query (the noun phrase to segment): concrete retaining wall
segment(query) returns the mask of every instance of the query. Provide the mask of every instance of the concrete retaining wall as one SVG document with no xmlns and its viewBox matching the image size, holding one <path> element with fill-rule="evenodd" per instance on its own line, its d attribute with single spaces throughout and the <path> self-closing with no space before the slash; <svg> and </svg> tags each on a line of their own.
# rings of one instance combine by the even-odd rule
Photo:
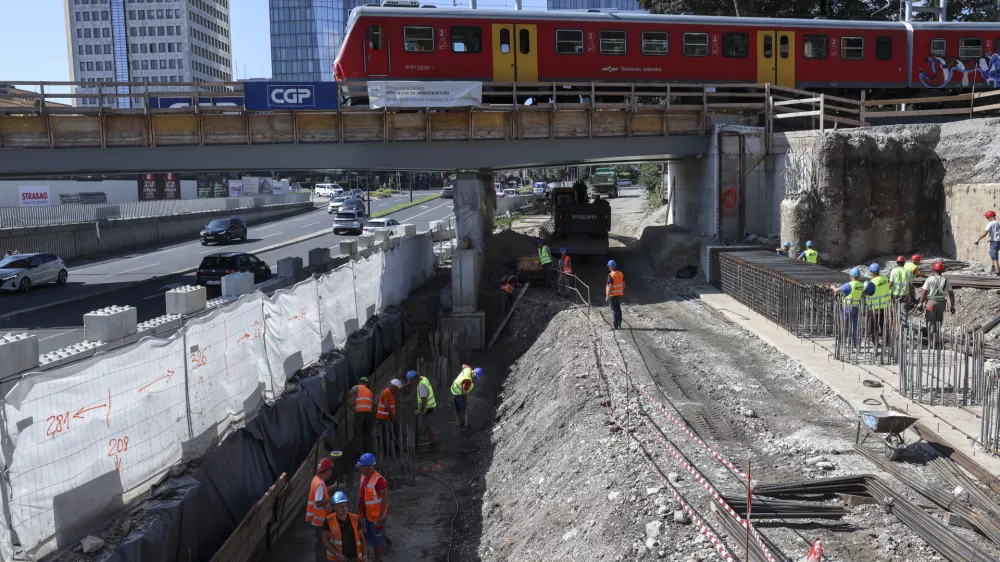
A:
<svg viewBox="0 0 1000 562">
<path fill-rule="evenodd" d="M 110 253 L 133 247 L 151 245 L 179 239 L 195 239 L 202 228 L 213 219 L 239 215 L 251 226 L 267 220 L 272 220 L 305 212 L 314 209 L 313 203 L 298 203 L 233 211 L 204 212 L 140 219 L 126 219 L 67 225 L 0 229 L 0 250 L 16 249 L 23 253 L 36 252 L 52 252 L 67 260 Z"/>
<path fill-rule="evenodd" d="M 500 199 L 496 199 L 496 207 L 495 216 L 500 216 L 508 212 L 516 212 L 521 206 L 536 201 L 536 195 L 519 195 L 517 196 L 507 197 Z"/>
<path fill-rule="evenodd" d="M 942 225 L 942 250 L 947 254 L 959 260 L 968 260 L 989 261 L 988 249 L 989 249 L 988 239 L 984 239 L 977 248 L 973 244 L 985 229 L 987 221 L 984 217 L 985 210 L 1000 210 L 1000 184 L 958 184 L 945 189 L 945 201 Z"/>
</svg>

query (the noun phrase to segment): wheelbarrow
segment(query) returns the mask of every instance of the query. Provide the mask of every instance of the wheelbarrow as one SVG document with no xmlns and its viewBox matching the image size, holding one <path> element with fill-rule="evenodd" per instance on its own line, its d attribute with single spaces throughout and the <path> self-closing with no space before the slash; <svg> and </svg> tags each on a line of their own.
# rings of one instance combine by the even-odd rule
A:
<svg viewBox="0 0 1000 562">
<path fill-rule="evenodd" d="M 918 419 L 893 411 L 860 411 L 856 438 L 856 442 L 860 447 L 870 435 L 883 442 L 885 457 L 891 461 L 899 460 L 906 445 L 902 435 Z M 865 437 L 861 438 L 862 427 L 866 428 Z"/>
</svg>

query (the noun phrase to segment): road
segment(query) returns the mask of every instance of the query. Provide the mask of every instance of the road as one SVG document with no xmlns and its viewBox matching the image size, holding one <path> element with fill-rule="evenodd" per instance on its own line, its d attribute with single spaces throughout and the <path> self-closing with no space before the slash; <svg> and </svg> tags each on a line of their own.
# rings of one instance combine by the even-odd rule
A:
<svg viewBox="0 0 1000 562">
<path fill-rule="evenodd" d="M 276 271 L 278 260 L 288 257 L 300 257 L 307 265 L 309 250 L 319 247 L 330 247 L 339 254 L 339 242 L 357 237 L 333 235 L 330 229 L 332 218 L 322 209 L 249 228 L 249 240 L 226 246 L 203 246 L 197 239 L 163 246 L 146 248 L 125 254 L 79 264 L 71 264 L 69 281 L 65 286 L 47 285 L 37 286 L 28 294 L 0 294 L 0 332 L 26 332 L 38 335 L 41 354 L 83 341 L 82 318 L 87 312 L 114 305 L 131 305 L 137 309 L 138 321 L 142 322 L 165 314 L 165 290 L 195 282 L 193 273 L 176 273 L 197 266 L 203 255 L 221 251 L 251 251 Z M 452 217 L 452 200 L 436 200 L 394 213 L 392 217 L 401 222 L 416 224 L 418 230 L 427 229 L 429 222 Z M 387 209 L 409 200 L 409 194 L 372 202 L 372 212 Z M 414 193 L 415 199 L 433 192 Z"/>
</svg>

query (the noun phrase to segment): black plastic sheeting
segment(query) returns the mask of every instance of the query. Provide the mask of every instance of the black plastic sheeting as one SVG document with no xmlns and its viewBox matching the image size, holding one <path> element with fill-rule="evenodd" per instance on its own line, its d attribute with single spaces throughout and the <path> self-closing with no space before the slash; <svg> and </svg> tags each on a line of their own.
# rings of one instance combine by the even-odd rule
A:
<svg viewBox="0 0 1000 562">
<path fill-rule="evenodd" d="M 385 313 L 372 321 L 345 343 L 342 357 L 327 363 L 319 375 L 302 379 L 295 390 L 286 391 L 272 406 L 265 405 L 247 425 L 228 436 L 221 445 L 206 455 L 199 466 L 189 475 L 173 477 L 157 487 L 157 498 L 144 503 L 139 509 L 155 515 L 158 521 L 147 529 L 131 533 L 103 560 L 109 562 L 186 562 L 209 561 L 232 533 L 254 505 L 283 472 L 290 476 L 305 459 L 313 444 L 322 437 L 329 439 L 335 428 L 331 414 L 339 409 L 345 393 L 363 376 L 368 376 L 414 333 L 414 326 L 403 313 Z"/>
</svg>

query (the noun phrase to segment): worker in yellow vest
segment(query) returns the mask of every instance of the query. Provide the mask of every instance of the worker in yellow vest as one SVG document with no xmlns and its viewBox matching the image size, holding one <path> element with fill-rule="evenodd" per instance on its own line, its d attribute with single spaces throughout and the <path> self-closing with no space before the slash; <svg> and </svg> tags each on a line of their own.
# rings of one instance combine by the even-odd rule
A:
<svg viewBox="0 0 1000 562">
<path fill-rule="evenodd" d="M 359 493 L 360 502 L 359 507 L 359 512 L 364 523 L 366 537 L 369 543 L 374 549 L 374 562 L 381 562 L 383 551 L 383 541 L 385 537 L 385 523 L 388 501 L 387 481 L 374 469 L 376 462 L 375 456 L 370 453 L 364 453 L 360 458 L 357 465 L 361 474 Z"/>
<path fill-rule="evenodd" d="M 560 251 L 558 284 L 558 293 L 560 296 L 569 297 L 571 287 L 575 290 L 575 280 L 573 274 L 571 258 L 566 248 L 561 248 Z"/>
<path fill-rule="evenodd" d="M 333 511 L 326 516 L 326 555 L 325 559 L 329 562 L 359 562 L 365 559 L 367 548 L 364 532 L 360 516 L 349 512 L 349 498 L 342 492 L 336 492 L 332 499 Z"/>
<path fill-rule="evenodd" d="M 806 249 L 797 257 L 798 261 L 804 261 L 809 263 L 818 264 L 820 263 L 819 253 L 813 248 L 813 242 L 810 240 L 806 242 Z"/>
<path fill-rule="evenodd" d="M 474 369 L 467 365 L 463 365 L 460 373 L 453 382 L 450 388 L 457 414 L 459 427 L 463 429 L 467 427 L 466 419 L 467 401 L 467 397 L 474 387 L 474 382 L 479 380 L 483 375 L 483 370 L 478 367 Z"/>
<path fill-rule="evenodd" d="M 368 387 L 369 377 L 361 377 L 358 384 L 350 389 L 347 396 L 347 404 L 354 412 L 353 427 L 355 435 L 361 437 L 363 453 L 372 451 L 372 435 L 374 423 L 374 392 Z"/>
<path fill-rule="evenodd" d="M 904 267 L 909 270 L 913 279 L 918 279 L 925 276 L 920 270 L 919 268 L 922 258 L 921 254 L 913 254 L 910 261 L 906 263 Z"/>
<path fill-rule="evenodd" d="M 897 266 L 890 271 L 890 287 L 891 299 L 898 304 L 902 315 L 908 315 L 910 304 L 913 301 L 914 291 L 912 283 L 912 273 L 906 266 L 906 260 L 905 256 L 901 255 L 896 258 Z"/>
<path fill-rule="evenodd" d="M 433 415 L 436 408 L 436 401 L 433 387 L 427 377 L 418 375 L 415 371 L 409 371 L 406 376 L 407 386 L 416 384 L 416 411 L 418 426 L 418 436 L 420 427 L 424 429 L 426 433 L 428 441 L 428 446 L 432 449 L 437 449 L 436 434 L 433 425 Z"/>
<path fill-rule="evenodd" d="M 307 502 L 306 522 L 312 526 L 316 535 L 315 550 L 315 562 L 323 562 L 327 560 L 327 552 L 324 527 L 327 517 L 331 510 L 330 495 L 326 482 L 331 476 L 334 465 L 331 459 L 323 457 L 316 469 L 316 473 L 312 479 Z"/>
<path fill-rule="evenodd" d="M 550 248 L 545 242 L 543 238 L 539 237 L 535 239 L 538 246 L 538 255 L 544 274 L 544 279 L 547 287 L 551 287 L 551 282 L 553 271 L 551 264 L 552 260 Z"/>
<path fill-rule="evenodd" d="M 864 293 L 867 297 L 867 301 L 869 312 L 869 323 L 872 340 L 876 348 L 880 345 L 886 345 L 889 343 L 882 338 L 888 336 L 887 316 L 885 313 L 891 299 L 891 293 L 890 280 L 885 276 L 881 274 L 879 263 L 873 263 L 868 267 L 871 274 L 870 280 L 866 283 Z"/>
<path fill-rule="evenodd" d="M 852 344 L 856 346 L 858 343 L 858 327 L 860 308 L 865 288 L 865 283 L 859 280 L 861 273 L 858 267 L 850 269 L 850 281 L 842 286 L 832 285 L 832 289 L 835 294 L 841 294 L 843 298 L 844 312 L 844 326 L 845 338 L 850 338 Z"/>
</svg>

